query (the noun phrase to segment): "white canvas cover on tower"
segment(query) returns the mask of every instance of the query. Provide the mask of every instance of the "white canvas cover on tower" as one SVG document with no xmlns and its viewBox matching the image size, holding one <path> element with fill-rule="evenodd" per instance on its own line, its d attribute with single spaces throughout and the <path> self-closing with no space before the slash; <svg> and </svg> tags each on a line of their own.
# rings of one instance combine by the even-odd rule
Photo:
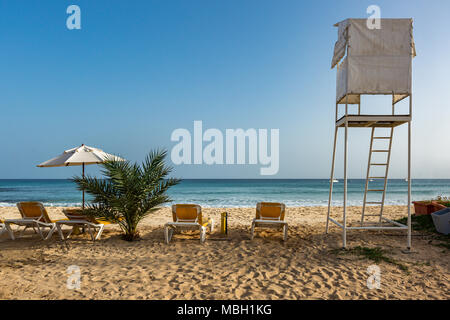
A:
<svg viewBox="0 0 450 320">
<path fill-rule="evenodd" d="M 381 19 L 380 29 L 369 29 L 367 25 L 367 19 L 347 19 L 336 24 L 338 28 L 338 40 L 335 45 L 331 68 L 338 66 L 337 77 L 337 92 L 336 99 L 337 103 L 344 103 L 355 104 L 360 103 L 360 94 L 393 94 L 395 103 L 411 94 L 411 77 L 412 59 L 415 55 L 415 48 L 412 31 L 412 19 Z"/>
</svg>

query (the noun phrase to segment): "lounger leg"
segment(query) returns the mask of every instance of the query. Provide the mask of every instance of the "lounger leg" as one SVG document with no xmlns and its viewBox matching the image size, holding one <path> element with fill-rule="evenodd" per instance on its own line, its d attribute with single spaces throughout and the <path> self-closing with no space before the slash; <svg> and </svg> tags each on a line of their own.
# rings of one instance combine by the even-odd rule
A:
<svg viewBox="0 0 450 320">
<path fill-rule="evenodd" d="M 8 232 L 11 239 L 11 240 L 15 240 L 14 232 L 13 231 L 9 223 L 7 222 L 6 221 L 5 226 Z"/>
<path fill-rule="evenodd" d="M 253 240 L 254 236 L 254 233 L 255 223 L 253 220 L 251 227 L 251 235 L 250 240 Z"/>
<path fill-rule="evenodd" d="M 29 226 L 25 226 L 24 228 L 20 233 L 19 237 L 22 237 L 26 229 L 30 227 Z M 17 229 L 20 229 L 20 225 L 19 228 Z M 35 233 L 37 233 L 36 230 Z M 34 227 L 33 228 L 34 230 Z"/>
<path fill-rule="evenodd" d="M 45 240 L 45 238 L 39 225 L 37 225 L 38 232 L 42 240 Z"/>
<path fill-rule="evenodd" d="M 68 233 L 66 239 L 70 239 L 69 238 L 74 231 L 76 227 L 77 229 L 77 226 L 73 226 Z"/>
<path fill-rule="evenodd" d="M 283 241 L 286 241 L 287 240 L 288 232 L 288 226 L 286 223 L 283 227 L 283 231 L 284 235 L 283 237 Z"/>
<path fill-rule="evenodd" d="M 170 242 L 174 231 L 170 226 L 166 225 L 164 229 L 165 238 L 166 244 L 169 244 Z"/>
<path fill-rule="evenodd" d="M 206 238 L 206 228 L 202 226 L 200 226 L 200 242 L 203 243 L 205 242 Z"/>
<path fill-rule="evenodd" d="M 214 221 L 215 220 L 211 219 L 210 224 L 210 233 L 213 233 L 214 229 Z"/>
<path fill-rule="evenodd" d="M 94 234 L 93 233 L 90 226 L 88 224 L 88 233 L 90 234 L 92 242 L 93 240 L 94 242 L 95 237 L 94 239 Z"/>
<path fill-rule="evenodd" d="M 62 241 L 66 240 L 65 238 L 60 224 L 57 224 L 57 229 L 60 236 L 61 240 L 64 240 Z"/>
<path fill-rule="evenodd" d="M 46 238 L 44 239 L 46 240 L 50 239 L 53 234 L 56 230 L 57 226 L 56 228 L 56 224 L 52 226 Z"/>
<path fill-rule="evenodd" d="M 168 234 L 168 228 L 166 225 L 164 228 L 164 231 L 165 241 L 167 245 L 169 243 Z"/>
</svg>

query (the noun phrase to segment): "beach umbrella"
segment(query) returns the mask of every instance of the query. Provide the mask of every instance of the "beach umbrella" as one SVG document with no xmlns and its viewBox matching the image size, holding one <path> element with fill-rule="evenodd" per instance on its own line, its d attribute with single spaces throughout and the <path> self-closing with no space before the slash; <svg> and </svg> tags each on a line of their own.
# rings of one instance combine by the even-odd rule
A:
<svg viewBox="0 0 450 320">
<path fill-rule="evenodd" d="M 85 172 L 85 165 L 95 164 L 99 164 L 109 160 L 124 161 L 124 159 L 114 155 L 109 154 L 100 149 L 87 146 L 83 144 L 79 147 L 73 148 L 65 151 L 60 155 L 56 157 L 46 161 L 36 166 L 39 167 L 51 167 L 74 166 L 82 166 L 82 173 L 83 179 Z M 82 209 L 84 209 L 85 203 L 85 195 L 83 190 L 83 196 Z"/>
</svg>

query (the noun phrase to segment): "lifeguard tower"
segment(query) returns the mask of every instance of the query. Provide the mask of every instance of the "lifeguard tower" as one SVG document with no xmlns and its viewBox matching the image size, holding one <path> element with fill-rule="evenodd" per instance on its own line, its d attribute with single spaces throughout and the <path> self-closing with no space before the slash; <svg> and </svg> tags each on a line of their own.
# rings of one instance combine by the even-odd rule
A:
<svg viewBox="0 0 450 320">
<path fill-rule="evenodd" d="M 330 221 L 342 229 L 343 247 L 346 248 L 346 240 L 347 230 L 407 230 L 407 249 L 411 248 L 411 135 L 412 101 L 411 79 L 412 71 L 412 59 L 415 55 L 415 49 L 412 31 L 412 19 L 381 19 L 380 29 L 370 29 L 367 24 L 367 19 L 348 19 L 334 25 L 338 28 L 338 40 L 335 45 L 331 68 L 337 67 L 335 128 L 326 229 L 327 234 Z M 408 219 L 406 225 L 389 219 L 383 216 L 383 211 L 385 199 L 394 128 L 407 123 L 408 129 L 407 181 L 408 187 Z M 347 225 L 347 178 L 348 138 L 349 128 L 370 128 L 371 134 L 361 220 L 356 226 Z M 343 221 L 339 222 L 331 217 L 333 184 L 334 178 L 336 148 L 338 131 L 341 127 L 344 131 L 344 154 Z M 388 106 L 389 114 L 379 114 L 361 109 L 361 95 L 392 95 L 392 112 Z M 409 97 L 409 112 L 405 114 L 398 114 L 395 109 L 397 103 Z M 379 213 L 370 215 L 365 213 L 367 205 L 379 206 Z M 380 196 L 380 201 L 368 201 L 369 193 L 376 193 Z M 357 105 L 357 113 L 349 113 L 349 105 Z M 372 181 L 378 181 L 383 187 L 374 188 L 370 186 Z M 346 106 L 343 115 L 338 118 L 340 106 Z M 377 144 L 385 142 L 384 148 L 374 147 L 374 140 Z M 383 161 L 374 161 L 375 156 L 385 156 Z M 373 174 L 375 168 L 381 169 L 383 174 Z M 380 130 L 389 132 L 380 135 Z"/>
</svg>

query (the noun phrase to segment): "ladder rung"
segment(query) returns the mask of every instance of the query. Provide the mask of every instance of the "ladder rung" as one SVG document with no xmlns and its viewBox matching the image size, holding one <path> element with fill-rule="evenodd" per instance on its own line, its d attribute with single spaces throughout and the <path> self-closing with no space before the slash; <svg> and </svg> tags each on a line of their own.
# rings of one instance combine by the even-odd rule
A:
<svg viewBox="0 0 450 320">
<path fill-rule="evenodd" d="M 367 179 L 386 179 L 386 177 L 370 177 Z"/>
<path fill-rule="evenodd" d="M 382 204 L 382 202 L 366 202 L 366 204 Z"/>
<path fill-rule="evenodd" d="M 390 137 L 373 137 L 373 139 L 390 139 Z"/>
<path fill-rule="evenodd" d="M 389 152 L 389 150 L 371 150 L 371 152 Z"/>
<path fill-rule="evenodd" d="M 377 216 L 378 217 L 382 215 L 378 214 L 366 214 L 364 216 L 366 217 L 371 216 Z"/>
<path fill-rule="evenodd" d="M 369 189 L 366 191 L 370 192 L 368 191 L 380 192 L 384 192 L 384 189 Z"/>
<path fill-rule="evenodd" d="M 369 165 L 378 166 L 384 166 L 388 164 L 386 163 L 372 163 Z"/>
</svg>

